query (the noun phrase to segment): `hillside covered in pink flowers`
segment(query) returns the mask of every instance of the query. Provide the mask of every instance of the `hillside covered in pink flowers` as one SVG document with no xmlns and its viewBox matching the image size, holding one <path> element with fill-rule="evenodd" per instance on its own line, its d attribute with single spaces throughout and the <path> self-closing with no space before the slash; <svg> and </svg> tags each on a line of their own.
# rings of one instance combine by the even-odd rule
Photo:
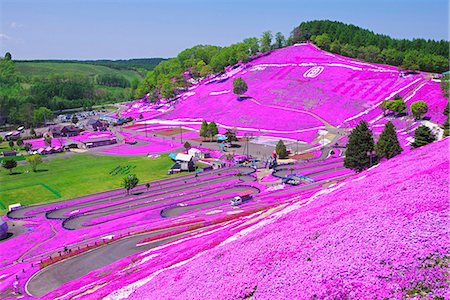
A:
<svg viewBox="0 0 450 300">
<path fill-rule="evenodd" d="M 244 299 L 252 296 L 256 299 L 396 299 L 421 296 L 429 299 L 450 299 L 450 292 L 448 283 L 449 241 L 449 139 L 447 138 L 381 164 L 318 193 L 304 201 L 297 202 L 243 230 L 211 249 L 201 252 L 192 259 L 180 254 L 189 252 L 189 248 L 180 243 L 173 246 L 185 260 L 147 275 L 142 279 L 143 273 L 129 275 L 137 281 L 110 294 L 111 300 L 128 296 L 134 299 Z M 144 259 L 150 269 L 158 260 L 151 259 L 159 253 L 149 251 Z"/>
</svg>

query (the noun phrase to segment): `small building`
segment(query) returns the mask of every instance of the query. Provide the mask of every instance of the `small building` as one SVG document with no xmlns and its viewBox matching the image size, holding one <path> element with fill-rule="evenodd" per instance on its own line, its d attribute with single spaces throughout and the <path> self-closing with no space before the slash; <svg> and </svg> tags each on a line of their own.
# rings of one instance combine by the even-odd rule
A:
<svg viewBox="0 0 450 300">
<path fill-rule="evenodd" d="M 8 226 L 6 222 L 0 218 L 0 240 L 1 240 L 7 237 L 8 230 Z"/>
<path fill-rule="evenodd" d="M 107 137 L 105 138 L 101 138 L 89 139 L 81 142 L 82 144 L 82 148 L 91 148 L 109 145 L 116 144 L 117 142 L 116 137 Z"/>
<path fill-rule="evenodd" d="M 70 137 L 79 135 L 79 133 L 83 130 L 73 125 L 68 125 L 66 126 L 56 126 L 49 129 L 49 131 L 52 135 L 54 137 Z"/>
<path fill-rule="evenodd" d="M 168 172 L 170 174 L 183 171 L 186 171 L 190 172 L 195 171 L 195 166 L 193 158 L 193 156 L 188 154 L 180 153 L 176 154 L 176 155 L 173 153 L 169 154 L 170 159 L 171 158 L 176 162 Z"/>
<path fill-rule="evenodd" d="M 2 152 L 3 156 L 6 157 L 10 157 L 18 155 L 16 154 L 18 153 L 14 150 L 6 150 Z"/>
<path fill-rule="evenodd" d="M 188 151 L 188 155 L 190 155 L 196 158 L 201 158 L 202 151 L 198 149 L 194 148 L 190 148 Z"/>
<path fill-rule="evenodd" d="M 96 131 L 106 131 L 108 124 L 96 119 L 91 119 L 87 121 L 86 125 L 92 127 L 93 130 Z"/>
<path fill-rule="evenodd" d="M 181 169 L 182 171 L 186 171 L 190 172 L 195 171 L 195 165 L 193 160 L 193 156 L 188 154 L 178 153 L 176 156 L 176 160 L 179 164 L 180 162 Z"/>
</svg>

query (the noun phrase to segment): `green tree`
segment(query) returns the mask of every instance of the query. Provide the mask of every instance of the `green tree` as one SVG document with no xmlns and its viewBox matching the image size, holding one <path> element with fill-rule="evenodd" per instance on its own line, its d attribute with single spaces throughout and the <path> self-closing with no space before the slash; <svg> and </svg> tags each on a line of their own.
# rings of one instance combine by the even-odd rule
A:
<svg viewBox="0 0 450 300">
<path fill-rule="evenodd" d="M 127 192 L 128 195 L 132 189 L 136 187 L 139 182 L 139 179 L 135 176 L 137 175 L 131 174 L 133 175 L 129 175 L 123 178 L 122 186 Z"/>
<path fill-rule="evenodd" d="M 349 138 L 346 148 L 344 163 L 345 167 L 359 172 L 364 170 L 370 166 L 370 155 L 367 154 L 373 152 L 375 147 L 371 131 L 368 127 L 368 125 L 365 121 L 361 121 L 352 131 Z M 375 164 L 377 161 L 376 156 L 373 160 Z"/>
<path fill-rule="evenodd" d="M 237 95 L 239 99 L 241 97 L 248 89 L 247 83 L 240 77 L 239 77 L 233 80 L 233 93 Z"/>
<path fill-rule="evenodd" d="M 260 52 L 264 53 L 272 49 L 272 39 L 273 37 L 271 31 L 265 31 L 267 32 L 263 32 L 260 42 L 261 46 Z"/>
<path fill-rule="evenodd" d="M 286 45 L 286 41 L 284 36 L 281 32 L 277 32 L 275 35 L 275 41 L 274 48 L 277 49 L 284 47 Z"/>
<path fill-rule="evenodd" d="M 23 141 L 20 137 L 19 140 L 18 138 L 16 142 L 17 146 L 21 147 L 19 146 L 21 146 L 25 143 Z"/>
<path fill-rule="evenodd" d="M 433 142 L 437 139 L 436 138 L 435 136 L 427 126 L 423 125 L 420 125 L 415 131 L 414 138 L 414 142 L 411 143 L 411 146 L 414 148 L 422 147 L 423 146 Z"/>
<path fill-rule="evenodd" d="M 428 106 L 426 102 L 420 100 L 412 103 L 410 107 L 412 115 L 414 116 L 416 120 L 421 119 L 428 111 Z"/>
<path fill-rule="evenodd" d="M 231 144 L 235 141 L 238 141 L 238 139 L 236 135 L 237 129 L 235 128 L 229 129 L 231 128 L 227 129 L 224 135 L 227 137 L 227 141 Z"/>
<path fill-rule="evenodd" d="M 40 155 L 39 154 L 35 154 L 27 157 L 26 160 L 31 167 L 33 172 L 36 172 L 37 170 L 37 166 L 41 164 L 42 164 L 43 161 Z"/>
<path fill-rule="evenodd" d="M 211 141 L 214 139 L 212 138 L 218 134 L 218 130 L 217 126 L 215 122 L 210 122 L 208 125 L 208 132 L 211 138 Z"/>
<path fill-rule="evenodd" d="M 35 136 L 36 136 L 36 133 L 33 127 L 32 129 L 31 127 L 30 131 L 30 135 Z"/>
<path fill-rule="evenodd" d="M 17 168 L 17 163 L 16 161 L 11 159 L 12 160 L 4 160 L 2 163 L 3 168 L 7 169 L 8 171 L 9 169 L 9 174 L 12 175 L 12 171 L 16 166 Z"/>
<path fill-rule="evenodd" d="M 77 116 L 75 115 L 73 115 L 71 119 L 71 121 L 73 124 L 77 124 L 79 120 Z"/>
<path fill-rule="evenodd" d="M 441 80 L 441 84 L 440 82 L 441 89 L 443 93 L 444 97 L 449 98 L 450 88 L 450 75 L 446 74 L 446 76 L 445 74 Z M 448 109 L 448 102 L 447 104 L 447 111 Z M 448 116 L 448 111 L 447 114 Z"/>
<path fill-rule="evenodd" d="M 399 98 L 401 99 L 396 99 L 388 101 L 386 105 L 387 105 L 387 109 L 398 114 L 399 114 L 405 111 L 407 107 L 406 106 L 403 99 Z"/>
<path fill-rule="evenodd" d="M 48 120 L 51 120 L 53 117 L 53 112 L 49 109 L 45 107 L 39 107 L 39 108 L 33 111 L 33 124 L 36 125 L 44 123 Z"/>
<path fill-rule="evenodd" d="M 448 117 L 449 115 L 449 102 L 447 102 L 446 106 L 443 112 L 444 115 Z"/>
<path fill-rule="evenodd" d="M 377 156 L 380 158 L 385 158 L 389 159 L 399 154 L 403 151 L 398 140 L 396 131 L 394 126 L 390 120 L 385 125 L 385 126 L 375 147 Z"/>
<path fill-rule="evenodd" d="M 10 148 L 13 149 L 14 145 L 14 141 L 10 140 L 8 143 Z"/>
<path fill-rule="evenodd" d="M 389 103 L 388 105 L 389 100 L 383 100 L 381 104 L 380 105 L 380 109 L 384 110 L 383 111 L 383 116 L 387 115 L 386 114 L 386 110 L 388 110 Z"/>
<path fill-rule="evenodd" d="M 447 117 L 445 122 L 442 125 L 442 126 L 444 130 L 444 137 L 446 137 L 450 135 L 449 132 L 450 130 L 449 117 Z"/>
<path fill-rule="evenodd" d="M 12 60 L 12 56 L 10 52 L 6 52 L 4 58 L 6 60 Z"/>
<path fill-rule="evenodd" d="M 208 124 L 206 120 L 203 120 L 201 126 L 199 134 L 200 136 L 205 138 L 206 137 L 208 136 Z"/>
<path fill-rule="evenodd" d="M 276 153 L 280 159 L 286 158 L 288 156 L 286 147 L 283 141 L 281 140 L 280 139 L 276 146 L 276 150 L 275 148 Z"/>
<path fill-rule="evenodd" d="M 314 42 L 315 42 L 317 46 L 324 50 L 329 50 L 330 48 L 331 41 L 330 36 L 326 33 L 319 35 L 314 38 Z"/>
<path fill-rule="evenodd" d="M 243 43 L 247 46 L 249 53 L 249 55 L 254 55 L 258 53 L 260 48 L 259 45 L 259 41 L 257 38 L 253 37 L 254 38 L 247 38 L 243 40 Z"/>
</svg>

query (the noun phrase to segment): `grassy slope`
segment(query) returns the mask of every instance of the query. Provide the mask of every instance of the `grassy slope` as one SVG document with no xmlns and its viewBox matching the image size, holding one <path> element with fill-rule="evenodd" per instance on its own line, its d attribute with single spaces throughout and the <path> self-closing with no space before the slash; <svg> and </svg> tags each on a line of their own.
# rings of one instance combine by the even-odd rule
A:
<svg viewBox="0 0 450 300">
<path fill-rule="evenodd" d="M 6 210 L 2 209 L 2 204 L 6 207 L 11 204 L 19 202 L 23 205 L 66 199 L 87 194 L 120 187 L 122 179 L 125 175 L 121 174 L 113 176 L 109 174 L 116 166 L 137 166 L 129 173 L 137 175 L 141 183 L 167 177 L 166 172 L 173 162 L 165 155 L 158 159 L 152 159 L 141 156 L 132 157 L 99 156 L 84 154 L 79 154 L 64 158 L 56 158 L 46 161 L 37 168 L 42 171 L 25 173 L 30 167 L 24 163 L 20 165 L 13 171 L 21 174 L 9 175 L 8 170 L 2 168 L 0 172 L 0 215 L 6 214 Z"/>
<path fill-rule="evenodd" d="M 15 62 L 16 67 L 18 71 L 27 74 L 34 76 L 48 76 L 48 74 L 61 74 L 74 73 L 81 74 L 86 76 L 93 77 L 99 74 L 115 74 L 122 75 L 130 81 L 136 78 L 142 80 L 142 76 L 137 72 L 133 70 L 119 70 L 111 68 L 104 66 L 81 63 L 69 63 L 47 62 Z"/>
</svg>

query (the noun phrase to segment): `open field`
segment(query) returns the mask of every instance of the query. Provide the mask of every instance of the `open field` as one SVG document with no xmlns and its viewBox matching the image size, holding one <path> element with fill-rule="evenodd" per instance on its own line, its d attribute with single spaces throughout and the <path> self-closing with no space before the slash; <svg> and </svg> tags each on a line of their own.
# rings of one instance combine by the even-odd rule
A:
<svg viewBox="0 0 450 300">
<path fill-rule="evenodd" d="M 52 75 L 74 73 L 84 75 L 92 78 L 97 75 L 106 74 L 122 75 L 123 76 L 130 81 L 136 78 L 137 79 L 141 80 L 142 76 L 137 72 L 133 70 L 119 70 L 111 68 L 104 66 L 87 64 L 83 63 L 69 63 L 47 62 L 19 62 L 15 62 L 16 67 L 19 72 L 33 76 L 40 76 L 44 77 L 49 75 L 47 74 L 54 74 Z"/>
<path fill-rule="evenodd" d="M 141 182 L 150 181 L 166 177 L 167 170 L 173 164 L 166 154 L 157 159 L 152 159 L 145 157 L 138 156 L 131 157 L 99 156 L 84 154 L 79 154 L 63 158 L 54 158 L 46 161 L 38 167 L 38 172 L 34 173 L 30 171 L 30 167 L 25 164 L 21 164 L 13 171 L 21 174 L 10 175 L 6 169 L 0 170 L 0 202 L 4 205 L 0 205 L 0 215 L 4 215 L 7 211 L 2 208 L 14 203 L 19 203 L 26 205 L 71 198 L 87 194 L 120 187 L 122 179 L 126 174 L 109 175 L 111 171 L 118 166 L 131 166 L 129 174 L 136 174 Z M 50 192 L 46 186 L 57 193 Z"/>
</svg>

